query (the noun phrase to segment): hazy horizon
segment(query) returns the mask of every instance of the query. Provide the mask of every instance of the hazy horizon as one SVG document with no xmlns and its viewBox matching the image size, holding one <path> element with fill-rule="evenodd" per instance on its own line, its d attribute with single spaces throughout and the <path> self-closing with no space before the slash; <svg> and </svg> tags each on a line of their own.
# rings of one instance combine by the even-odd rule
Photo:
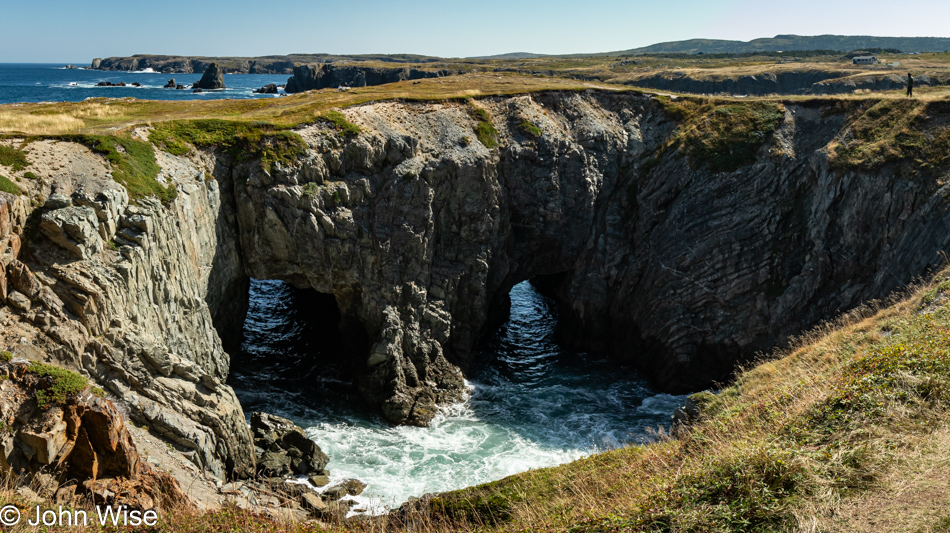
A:
<svg viewBox="0 0 950 533">
<path fill-rule="evenodd" d="M 506 2 L 488 0 L 475 9 L 426 0 L 418 0 L 400 5 L 375 0 L 321 5 L 301 0 L 288 0 L 274 8 L 245 0 L 234 0 L 225 6 L 170 0 L 157 7 L 113 0 L 104 0 L 94 10 L 76 2 L 53 0 L 44 4 L 21 3 L 4 6 L 11 24 L 0 37 L 0 63 L 89 63 L 92 58 L 141 54 L 204 56 L 260 56 L 296 53 L 359 54 L 413 54 L 446 57 L 476 57 L 518 52 L 549 54 L 595 53 L 625 50 L 662 42 L 700 38 L 744 41 L 783 34 L 810 36 L 824 34 L 893 37 L 949 37 L 945 21 L 950 19 L 950 3 L 914 0 L 902 2 L 898 9 L 880 0 L 825 2 L 814 0 L 766 5 L 748 0 L 709 2 L 682 0 L 675 9 L 651 1 L 590 0 L 583 8 L 565 0 Z"/>
</svg>

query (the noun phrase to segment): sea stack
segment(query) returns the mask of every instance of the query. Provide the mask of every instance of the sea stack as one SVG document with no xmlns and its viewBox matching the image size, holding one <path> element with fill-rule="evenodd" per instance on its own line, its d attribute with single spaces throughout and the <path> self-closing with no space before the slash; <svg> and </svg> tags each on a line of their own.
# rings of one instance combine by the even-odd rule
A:
<svg viewBox="0 0 950 533">
<path fill-rule="evenodd" d="M 197 83 L 195 87 L 202 89 L 224 89 L 225 87 L 224 79 L 222 70 L 218 67 L 216 63 L 210 63 L 206 69 L 201 79 Z"/>
</svg>

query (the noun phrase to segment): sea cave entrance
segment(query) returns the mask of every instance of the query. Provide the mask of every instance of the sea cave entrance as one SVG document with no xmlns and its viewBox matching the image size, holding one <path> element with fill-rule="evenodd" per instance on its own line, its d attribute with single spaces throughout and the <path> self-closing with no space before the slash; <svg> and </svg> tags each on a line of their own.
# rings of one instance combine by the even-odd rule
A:
<svg viewBox="0 0 950 533">
<path fill-rule="evenodd" d="M 289 418 L 305 429 L 330 457 L 329 471 L 332 482 L 354 477 L 368 483 L 360 507 L 379 513 L 427 492 L 453 490 L 532 469 L 564 463 L 605 448 L 636 441 L 644 435 L 646 428 L 665 423 L 683 398 L 654 393 L 642 378 L 622 375 L 610 361 L 563 349 L 556 339 L 557 315 L 555 302 L 530 282 L 520 283 L 510 290 L 510 306 L 501 323 L 487 332 L 475 354 L 482 363 L 471 370 L 469 380 L 470 396 L 463 402 L 445 408 L 427 428 L 391 426 L 363 402 L 353 383 L 355 361 L 362 362 L 366 349 L 354 355 L 350 335 L 341 334 L 339 313 L 333 297 L 291 287 L 279 281 L 251 281 L 249 310 L 244 325 L 242 351 L 232 358 L 231 382 L 246 412 L 260 410 Z"/>
<path fill-rule="evenodd" d="M 343 320 L 334 296 L 309 289 L 298 289 L 283 281 L 251 279 L 248 292 L 248 310 L 243 325 L 240 348 L 232 350 L 229 383 L 237 393 L 245 413 L 264 411 L 293 419 L 312 418 L 314 409 L 328 414 L 344 410 L 365 410 L 354 384 L 356 372 L 368 349 L 368 337 L 361 324 Z"/>
</svg>

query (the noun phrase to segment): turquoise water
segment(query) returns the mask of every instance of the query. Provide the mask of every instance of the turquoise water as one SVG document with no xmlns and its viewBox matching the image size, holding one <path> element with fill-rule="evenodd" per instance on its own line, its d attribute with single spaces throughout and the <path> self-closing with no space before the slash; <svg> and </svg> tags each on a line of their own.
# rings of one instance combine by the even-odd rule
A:
<svg viewBox="0 0 950 533">
<path fill-rule="evenodd" d="M 183 90 L 163 89 L 170 77 L 187 87 L 201 78 L 201 73 L 187 74 L 168 74 L 140 71 L 125 72 L 76 69 L 65 69 L 65 64 L 0 64 L 0 104 L 23 102 L 43 102 L 80 101 L 92 97 L 122 98 L 131 97 L 139 99 L 166 100 L 262 98 L 274 98 L 276 95 L 258 95 L 251 91 L 271 83 L 284 85 L 290 75 L 234 74 L 224 74 L 226 89 L 192 94 L 191 89 Z M 99 81 L 124 82 L 129 85 L 125 87 L 95 87 Z M 141 87 L 130 86 L 134 82 L 141 83 Z"/>
<path fill-rule="evenodd" d="M 602 450 L 645 439 L 646 428 L 668 423 L 672 412 L 683 403 L 685 397 L 654 393 L 645 381 L 629 370 L 620 371 L 606 361 L 562 349 L 553 338 L 557 318 L 554 304 L 526 282 L 511 290 L 511 319 L 483 342 L 481 357 L 487 363 L 470 378 L 467 400 L 444 409 L 428 428 L 391 427 L 364 406 L 346 377 L 352 369 L 339 360 L 348 352 L 334 339 L 336 318 L 319 297 L 310 291 L 298 291 L 278 281 L 252 281 L 251 307 L 245 326 L 244 353 L 235 359 L 231 381 L 247 413 L 260 410 L 292 418 L 329 454 L 332 481 L 353 477 L 369 483 L 358 508 L 378 513 L 424 493 L 451 490 L 494 480 L 526 470 L 565 463 Z"/>
</svg>

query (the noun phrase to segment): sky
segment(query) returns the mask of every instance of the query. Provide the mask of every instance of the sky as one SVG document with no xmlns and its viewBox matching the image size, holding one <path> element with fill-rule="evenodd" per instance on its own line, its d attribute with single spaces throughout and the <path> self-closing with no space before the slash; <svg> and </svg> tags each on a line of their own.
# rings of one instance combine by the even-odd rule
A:
<svg viewBox="0 0 950 533">
<path fill-rule="evenodd" d="M 73 62 L 86 65 L 95 57 L 126 56 L 138 53 L 217 56 L 253 56 L 298 53 L 409 53 L 449 57 L 470 57 L 515 52 L 555 54 L 618 51 L 660 42 L 697 38 L 745 40 L 782 34 L 814 35 L 818 34 L 950 37 L 950 3 L 945 0 L 860 1 L 810 0 L 784 1 L 754 0 L 681 0 L 677 1 L 605 0 L 570 1 L 564 0 L 481 0 L 477 2 L 438 2 L 430 0 L 339 0 L 331 3 L 321 0 L 231 0 L 223 3 L 210 0 L 102 0 L 92 3 L 69 0 L 22 1 L 0 0 L 0 62 Z"/>
</svg>

